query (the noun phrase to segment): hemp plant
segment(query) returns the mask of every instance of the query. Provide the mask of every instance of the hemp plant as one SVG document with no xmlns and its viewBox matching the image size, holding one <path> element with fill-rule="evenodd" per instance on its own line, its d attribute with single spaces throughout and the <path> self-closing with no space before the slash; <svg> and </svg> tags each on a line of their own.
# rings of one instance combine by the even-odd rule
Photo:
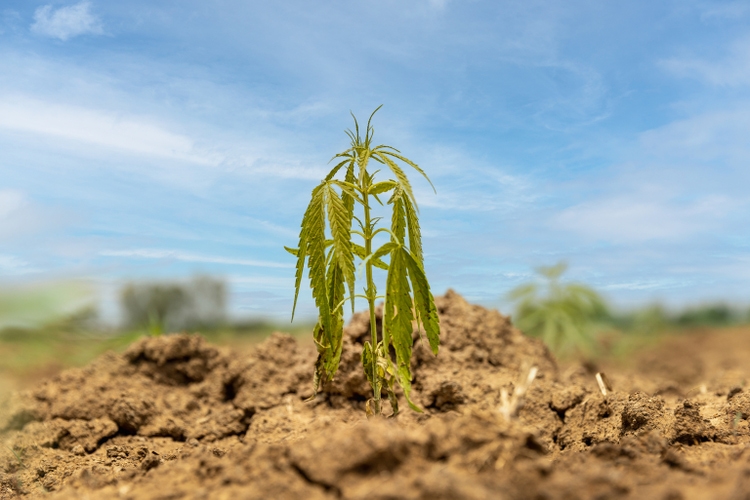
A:
<svg viewBox="0 0 750 500">
<path fill-rule="evenodd" d="M 592 352 L 595 347 L 595 333 L 601 329 L 609 314 L 603 298 L 592 288 L 579 284 L 562 284 L 560 278 L 567 268 L 567 264 L 561 262 L 553 266 L 542 266 L 535 269 L 546 281 L 546 286 L 542 287 L 537 283 L 523 284 L 509 292 L 508 297 L 517 303 L 516 312 L 514 316 L 516 325 L 528 335 L 540 337 L 551 350 L 559 355 L 572 352 Z"/>
<path fill-rule="evenodd" d="M 366 402 L 367 415 L 381 414 L 381 394 L 386 392 L 395 415 L 398 411 L 395 383 L 400 386 L 410 407 L 417 412 L 423 411 L 411 401 L 411 366 L 413 321 L 421 333 L 423 329 L 433 353 L 437 355 L 439 343 L 439 325 L 436 307 L 425 275 L 417 205 L 410 182 L 400 164 L 413 168 L 432 184 L 423 169 L 389 145 L 373 145 L 372 119 L 379 107 L 370 115 L 364 136 L 360 134 L 359 124 L 353 114 L 355 130 L 345 130 L 351 141 L 350 147 L 331 159 L 337 162 L 325 178 L 312 191 L 311 201 L 304 214 L 297 249 L 285 248 L 297 258 L 293 319 L 306 261 L 312 294 L 318 311 L 318 319 L 313 335 L 318 352 L 313 381 L 313 398 L 322 384 L 333 380 L 339 366 L 343 346 L 344 305 L 348 300 L 354 313 L 355 298 L 364 298 L 368 302 L 370 321 L 370 340 L 364 343 L 361 359 L 364 371 L 373 391 L 373 397 Z M 390 195 L 386 203 L 391 209 L 391 227 L 377 227 L 382 218 L 373 215 L 373 201 L 384 207 L 381 198 Z M 378 295 L 373 275 L 375 268 L 387 272 L 384 296 Z M 355 293 L 356 270 L 355 257 L 365 274 L 364 295 Z M 384 298 L 384 311 L 381 337 L 376 327 L 375 301 Z M 375 182 L 380 170 L 368 171 L 371 161 L 386 167 L 392 178 Z M 374 240 L 381 233 L 391 238 L 376 249 Z M 395 363 L 391 355 L 391 346 L 395 355 Z M 355 235 L 362 243 L 354 241 Z"/>
</svg>

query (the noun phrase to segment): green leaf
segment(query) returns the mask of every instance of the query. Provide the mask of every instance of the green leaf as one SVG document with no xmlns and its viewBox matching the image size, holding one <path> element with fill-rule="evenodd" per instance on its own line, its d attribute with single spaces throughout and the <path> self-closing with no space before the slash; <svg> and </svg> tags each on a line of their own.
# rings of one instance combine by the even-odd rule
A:
<svg viewBox="0 0 750 500">
<path fill-rule="evenodd" d="M 343 157 L 347 159 L 342 161 L 335 166 L 334 166 L 325 179 L 326 182 L 332 180 L 336 174 L 342 167 L 348 163 L 353 165 L 354 160 L 350 155 L 343 154 L 337 155 L 333 158 L 339 157 Z"/>
<path fill-rule="evenodd" d="M 426 174 L 418 165 L 407 158 L 401 155 L 398 150 L 389 146 L 379 146 L 375 148 L 376 151 L 381 150 L 382 154 L 394 157 L 410 166 L 420 173 L 428 182 L 436 194 L 436 189 L 429 178 Z"/>
<path fill-rule="evenodd" d="M 519 286 L 515 288 L 508 293 L 508 299 L 515 301 L 523 299 L 526 300 L 534 298 L 537 292 L 538 286 L 534 283 L 527 283 Z"/>
<path fill-rule="evenodd" d="M 567 266 L 563 262 L 553 266 L 540 267 L 535 270 L 546 280 L 546 286 L 542 287 L 536 283 L 530 283 L 517 287 L 509 293 L 508 297 L 516 302 L 516 310 L 513 316 L 515 324 L 528 335 L 541 337 L 550 349 L 560 356 L 567 351 L 577 351 L 590 352 L 595 348 L 594 335 L 598 327 L 598 322 L 609 315 L 606 304 L 599 294 L 587 286 L 576 284 L 561 285 L 560 279 Z"/>
<path fill-rule="evenodd" d="M 421 263 L 417 261 L 414 255 L 403 247 L 400 251 L 404 254 L 404 258 L 414 293 L 414 303 L 417 320 L 423 326 L 433 354 L 437 355 L 439 347 L 439 338 L 440 334 L 439 325 L 439 320 L 433 296 L 430 291 L 429 284 L 424 273 Z"/>
<path fill-rule="evenodd" d="M 344 283 L 345 281 L 345 275 L 338 260 L 334 258 L 329 265 L 327 276 L 327 282 L 329 302 L 329 307 L 331 311 L 331 325 L 330 344 L 325 351 L 324 362 L 325 376 L 322 380 L 327 381 L 333 380 L 339 365 L 343 343 L 343 329 L 344 325 L 343 308 L 337 308 L 337 305 L 344 299 L 345 293 Z"/>
<path fill-rule="evenodd" d="M 354 296 L 355 280 L 354 254 L 351 245 L 351 225 L 352 221 L 351 214 L 342 200 L 334 188 L 329 182 L 326 186 L 326 196 L 329 222 L 334 243 L 333 242 L 334 255 L 342 271 L 344 280 L 347 283 L 351 296 Z"/>
<path fill-rule="evenodd" d="M 362 365 L 367 378 L 371 386 L 375 385 L 374 384 L 372 368 L 373 368 L 373 352 L 372 345 L 369 341 L 365 341 L 363 346 L 362 357 Z"/>
<path fill-rule="evenodd" d="M 352 243 L 352 249 L 355 255 L 364 261 L 367 259 L 365 248 L 358 244 Z M 379 258 L 375 258 L 371 256 L 369 261 L 376 267 L 384 270 L 388 270 L 388 265 Z"/>
<path fill-rule="evenodd" d="M 402 197 L 405 214 L 408 224 L 409 248 L 416 258 L 420 266 L 423 267 L 423 255 L 421 237 L 421 233 L 415 208 L 412 205 L 408 197 Z"/>
<path fill-rule="evenodd" d="M 284 249 L 288 252 L 296 257 L 297 257 L 299 253 L 299 249 L 287 247 L 288 246 L 284 246 Z"/>
<path fill-rule="evenodd" d="M 376 259 L 380 258 L 386 255 L 391 253 L 398 245 L 392 242 L 387 242 L 378 249 L 373 253 L 371 258 Z"/>
<path fill-rule="evenodd" d="M 405 214 L 403 190 L 399 187 L 397 188 L 389 202 L 393 205 L 391 229 L 391 235 L 394 242 L 402 245 L 405 244 L 406 221 Z"/>
<path fill-rule="evenodd" d="M 411 375 L 410 366 L 413 342 L 412 335 L 413 331 L 412 322 L 414 318 L 412 311 L 412 305 L 405 258 L 405 253 L 402 247 L 396 246 L 391 253 L 390 265 L 386 283 L 386 297 L 384 311 L 384 324 L 383 329 L 385 346 L 392 342 L 396 353 L 397 377 L 409 405 L 416 411 L 421 411 L 410 400 L 411 383 Z"/>
<path fill-rule="evenodd" d="M 419 413 L 423 413 L 423 410 L 418 406 L 411 400 L 411 380 L 412 376 L 409 368 L 404 366 L 399 366 L 397 374 L 399 384 L 403 390 L 405 398 L 407 401 L 407 403 L 412 410 Z"/>
<path fill-rule="evenodd" d="M 305 245 L 308 256 L 309 279 L 313 297 L 319 312 L 320 323 L 326 337 L 325 341 L 330 345 L 331 317 L 326 284 L 325 219 L 325 204 L 326 184 L 322 183 L 313 190 L 312 199 L 306 215 L 303 219 L 303 231 L 306 232 Z M 303 248 L 302 241 L 299 248 Z"/>
<path fill-rule="evenodd" d="M 344 181 L 332 180 L 328 182 L 337 186 L 342 189 L 342 197 L 347 196 L 354 200 L 358 201 L 361 205 L 364 203 L 361 197 L 358 192 L 358 188 L 355 184 Z"/>
<path fill-rule="evenodd" d="M 396 177 L 398 185 L 403 191 L 410 198 L 416 208 L 416 202 L 411 185 L 406 175 L 400 167 L 392 160 L 382 153 L 374 153 L 372 157 L 388 166 L 391 171 L 393 172 Z"/>
<path fill-rule="evenodd" d="M 325 229 L 324 182 L 312 190 L 311 200 L 303 217 L 299 239 L 295 277 L 295 293 L 292 312 L 293 319 L 306 260 L 308 260 L 310 283 L 316 303 L 320 311 L 320 304 L 326 304 L 324 293 L 325 271 Z M 326 311 L 321 311 L 321 316 L 329 322 Z"/>
<path fill-rule="evenodd" d="M 371 186 L 368 191 L 368 194 L 373 195 L 378 195 L 386 192 L 396 187 L 397 183 L 391 180 L 380 182 Z"/>
<path fill-rule="evenodd" d="M 354 217 L 354 208 L 355 198 L 348 193 L 343 191 L 342 195 L 342 199 L 346 208 L 348 215 L 348 217 L 351 221 Z M 345 176 L 345 181 L 348 183 L 353 184 L 356 182 L 356 178 L 354 174 L 354 162 L 351 162 L 347 169 Z M 362 204 L 362 198 L 356 198 L 361 204 Z"/>
</svg>

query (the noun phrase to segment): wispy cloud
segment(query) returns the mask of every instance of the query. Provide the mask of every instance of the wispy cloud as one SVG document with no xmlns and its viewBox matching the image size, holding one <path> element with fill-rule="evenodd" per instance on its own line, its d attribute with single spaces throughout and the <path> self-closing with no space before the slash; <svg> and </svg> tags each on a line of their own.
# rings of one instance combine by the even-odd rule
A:
<svg viewBox="0 0 750 500">
<path fill-rule="evenodd" d="M 0 190 L 0 220 L 7 219 L 15 212 L 22 208 L 27 203 L 24 194 L 15 190 L 9 190 Z"/>
<path fill-rule="evenodd" d="M 42 270 L 15 256 L 4 254 L 0 254 L 0 275 L 7 276 L 16 276 L 40 273 Z"/>
<path fill-rule="evenodd" d="M 128 152 L 182 160 L 207 165 L 216 164 L 219 159 L 195 151 L 192 141 L 186 136 L 171 132 L 147 119 L 122 115 L 117 113 L 94 109 L 42 101 L 16 95 L 0 97 L 0 128 L 49 135 L 64 139 L 84 142 L 100 146 L 119 149 Z"/>
<path fill-rule="evenodd" d="M 63 216 L 59 213 L 50 213 L 34 204 L 23 191 L 8 189 L 0 189 L 0 243 L 6 243 L 23 234 L 31 234 L 37 231 L 42 227 L 54 223 L 59 227 L 63 225 Z"/>
<path fill-rule="evenodd" d="M 176 250 L 150 249 L 134 249 L 132 250 L 107 250 L 100 252 L 100 256 L 151 259 L 176 260 L 186 262 L 196 262 L 258 267 L 273 268 L 290 268 L 294 265 L 270 261 L 246 259 L 240 259 L 217 256 L 204 255 Z"/>
<path fill-rule="evenodd" d="M 666 198 L 664 192 L 648 190 L 631 195 L 592 200 L 566 209 L 553 218 L 552 222 L 555 228 L 572 231 L 590 239 L 612 243 L 639 243 L 656 240 L 673 240 L 693 236 L 707 229 L 722 226 L 724 217 L 737 205 L 728 198 L 721 196 L 707 196 L 691 203 L 684 203 Z"/>
<path fill-rule="evenodd" d="M 228 278 L 229 283 L 234 287 L 245 289 L 257 289 L 258 287 L 278 289 L 284 289 L 290 291 L 294 290 L 294 277 L 290 275 L 286 277 L 254 276 L 231 275 Z"/>
<path fill-rule="evenodd" d="M 188 134 L 175 131 L 155 117 L 131 114 L 121 110 L 122 105 L 109 110 L 34 98 L 18 93 L 0 94 L 0 129 L 57 138 L 64 142 L 66 150 L 75 149 L 88 158 L 92 153 L 90 145 L 107 150 L 109 160 L 125 154 L 170 161 L 161 163 L 159 168 L 147 167 L 148 175 L 159 177 L 162 170 L 168 172 L 165 181 L 181 184 L 188 183 L 198 171 L 190 171 L 185 167 L 207 167 L 242 176 L 259 176 L 269 178 L 319 180 L 325 175 L 325 169 L 317 165 L 313 166 L 295 154 L 279 150 L 273 139 L 265 137 L 264 132 L 251 133 L 251 141 L 221 137 L 219 132 L 191 122 Z M 180 175 L 176 176 L 173 166 L 179 165 Z M 46 141 L 45 147 L 57 147 Z"/>
<path fill-rule="evenodd" d="M 718 19 L 721 20 L 735 20 L 743 17 L 750 12 L 750 5 L 745 1 L 735 1 L 716 5 L 713 1 L 701 11 L 701 19 L 705 21 Z"/>
<path fill-rule="evenodd" d="M 430 7 L 438 11 L 443 11 L 446 7 L 449 2 L 449 0 L 428 0 Z"/>
<path fill-rule="evenodd" d="M 680 77 L 687 77 L 702 80 L 711 85 L 732 87 L 750 85 L 750 37 L 745 37 L 732 43 L 725 57 L 714 60 L 687 57 L 681 58 L 671 58 L 660 62 L 663 68 Z"/>
<path fill-rule="evenodd" d="M 91 12 L 91 2 L 83 1 L 76 4 L 56 9 L 51 5 L 47 5 L 37 8 L 34 14 L 34 22 L 31 26 L 31 31 L 36 34 L 56 38 L 65 41 L 73 37 L 88 34 L 102 34 L 103 30 L 101 20 Z"/>
<path fill-rule="evenodd" d="M 601 286 L 602 290 L 626 290 L 630 291 L 651 290 L 662 290 L 678 288 L 689 286 L 689 284 L 682 281 L 671 279 L 664 279 L 662 280 L 643 280 L 624 282 L 613 283 Z"/>
<path fill-rule="evenodd" d="M 690 162 L 721 159 L 744 164 L 750 159 L 750 143 L 747 139 L 750 135 L 750 103 L 736 101 L 731 109 L 725 109 L 696 114 L 687 118 L 674 121 L 662 127 L 644 132 L 640 135 L 639 142 L 643 151 L 657 158 L 683 162 L 687 159 Z"/>
</svg>

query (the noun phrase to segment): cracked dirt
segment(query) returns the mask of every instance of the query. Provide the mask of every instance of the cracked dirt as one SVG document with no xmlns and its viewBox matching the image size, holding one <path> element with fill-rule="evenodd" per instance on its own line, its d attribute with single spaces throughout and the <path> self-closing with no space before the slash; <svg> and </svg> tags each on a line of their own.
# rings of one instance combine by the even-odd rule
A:
<svg viewBox="0 0 750 500">
<path fill-rule="evenodd" d="M 198 336 L 178 335 L 141 339 L 121 355 L 110 353 L 83 368 L 66 371 L 13 398 L 0 413 L 0 498 L 103 499 L 259 498 L 349 499 L 703 499 L 750 499 L 750 390 L 746 385 L 750 330 L 699 334 L 669 340 L 625 366 L 606 366 L 614 391 L 602 396 L 594 377 L 595 367 L 576 365 L 561 368 L 541 343 L 523 336 L 501 313 L 471 305 L 453 291 L 437 299 L 443 343 L 436 359 L 415 335 L 414 396 L 426 413 L 412 413 L 404 403 L 398 417 L 365 419 L 364 405 L 370 391 L 360 367 L 361 343 L 367 339 L 368 317 L 355 314 L 347 328 L 340 373 L 313 402 L 303 402 L 310 395 L 314 348 L 277 333 L 252 351 L 239 353 L 211 345 Z M 511 390 L 518 377 L 533 364 L 539 371 L 516 418 L 508 422 L 499 411 L 501 389 Z"/>
</svg>

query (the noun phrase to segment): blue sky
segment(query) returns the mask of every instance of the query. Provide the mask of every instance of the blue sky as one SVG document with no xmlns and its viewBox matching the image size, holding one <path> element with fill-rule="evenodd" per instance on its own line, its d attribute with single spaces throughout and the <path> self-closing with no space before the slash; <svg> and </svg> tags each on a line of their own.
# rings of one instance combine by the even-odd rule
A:
<svg viewBox="0 0 750 500">
<path fill-rule="evenodd" d="M 343 130 L 351 126 L 350 110 L 363 119 L 379 104 L 385 105 L 375 118 L 376 140 L 397 147 L 429 172 L 438 192 L 414 177 L 421 212 L 427 272 L 436 294 L 452 287 L 471 300 L 508 310 L 502 295 L 533 276 L 533 267 L 568 260 L 568 278 L 594 285 L 616 305 L 627 307 L 658 300 L 676 306 L 712 300 L 750 302 L 750 24 L 750 4 L 743 1 L 461 1 L 457 0 L 276 2 L 202 1 L 41 2 L 5 0 L 0 8 L 0 283 L 13 284 L 73 277 L 87 281 L 103 293 L 105 314 L 114 315 L 117 289 L 127 280 L 185 278 L 200 272 L 227 279 L 234 314 L 288 317 L 292 298 L 292 260 L 281 245 L 294 245 L 310 191 L 325 174 L 329 158 L 349 144 Z M 313 303 L 305 292 L 301 312 L 310 315 Z"/>
</svg>

